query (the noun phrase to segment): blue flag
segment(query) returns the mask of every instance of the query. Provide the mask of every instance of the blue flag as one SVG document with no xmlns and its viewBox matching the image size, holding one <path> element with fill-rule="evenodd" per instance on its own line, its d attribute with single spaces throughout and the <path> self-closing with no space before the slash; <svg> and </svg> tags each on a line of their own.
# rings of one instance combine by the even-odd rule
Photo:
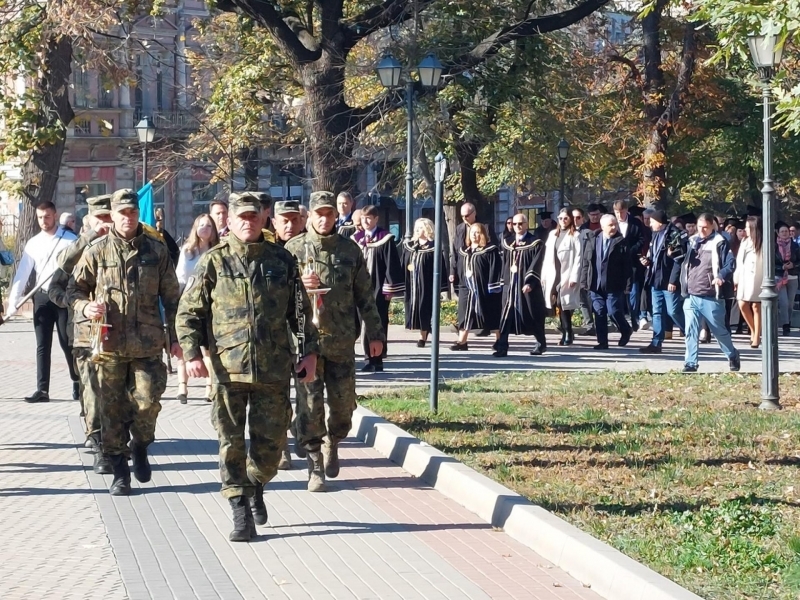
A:
<svg viewBox="0 0 800 600">
<path fill-rule="evenodd" d="M 140 213 L 140 221 L 154 228 L 156 224 L 155 214 L 154 211 L 153 186 L 151 182 L 149 182 L 138 190 L 138 202 Z"/>
</svg>

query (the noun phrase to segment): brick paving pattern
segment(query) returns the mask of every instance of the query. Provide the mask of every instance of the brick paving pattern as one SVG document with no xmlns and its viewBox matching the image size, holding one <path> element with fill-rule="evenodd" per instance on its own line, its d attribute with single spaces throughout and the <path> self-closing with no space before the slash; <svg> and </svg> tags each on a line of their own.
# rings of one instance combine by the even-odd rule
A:
<svg viewBox="0 0 800 600">
<path fill-rule="evenodd" d="M 282 472 L 266 489 L 269 523 L 250 544 L 232 544 L 226 539 L 231 527 L 230 508 L 219 492 L 216 436 L 209 422 L 209 406 L 200 397 L 205 389 L 195 381 L 188 406 L 174 402 L 175 387 L 168 388 L 152 452 L 153 480 L 145 485 L 134 482 L 136 494 L 128 498 L 111 498 L 106 492 L 112 476 L 96 476 L 91 470 L 92 455 L 82 448 L 83 435 L 76 402 L 70 400 L 68 376 L 58 347 L 53 351 L 53 401 L 47 404 L 26 405 L 20 398 L 32 392 L 35 380 L 34 337 L 30 323 L 16 322 L 0 327 L 0 529 L 3 541 L 0 559 L 0 599 L 44 598 L 163 599 L 173 598 L 276 599 L 497 599 L 586 600 L 600 597 L 523 545 L 491 527 L 453 501 L 420 482 L 364 444 L 349 438 L 342 446 L 342 472 L 327 494 L 308 494 L 304 462 L 294 458 L 294 471 Z M 428 350 L 419 351 L 409 343 L 394 344 L 385 375 L 359 378 L 359 388 L 424 380 Z M 459 372 L 455 360 L 443 354 L 446 372 Z M 492 364 L 481 356 L 483 368 L 503 368 L 503 361 Z"/>
</svg>

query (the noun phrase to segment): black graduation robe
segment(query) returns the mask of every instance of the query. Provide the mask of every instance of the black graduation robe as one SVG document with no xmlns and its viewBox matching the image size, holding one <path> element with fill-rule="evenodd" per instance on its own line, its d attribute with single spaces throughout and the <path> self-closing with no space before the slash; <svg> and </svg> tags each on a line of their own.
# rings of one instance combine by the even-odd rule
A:
<svg viewBox="0 0 800 600">
<path fill-rule="evenodd" d="M 504 240 L 502 244 L 503 250 L 503 306 L 501 323 L 503 328 L 509 323 L 509 333 L 516 335 L 534 335 L 543 329 L 547 310 L 540 278 L 546 244 L 528 231 L 519 243 L 513 238 Z M 522 289 L 526 284 L 531 286 L 531 292 L 523 294 Z"/>
<path fill-rule="evenodd" d="M 398 295 L 404 292 L 405 279 L 394 237 L 389 231 L 377 227 L 369 243 L 365 242 L 367 238 L 365 231 L 356 232 L 351 239 L 361 247 L 364 254 L 366 263 L 373 285 L 373 290 L 376 300 L 381 300 L 387 295 Z"/>
<path fill-rule="evenodd" d="M 433 286 L 435 248 L 433 240 L 422 244 L 405 239 L 401 247 L 401 258 L 403 267 L 405 271 L 405 311 L 406 329 L 411 330 L 431 331 L 432 309 L 434 300 L 436 296 Z M 448 290 L 448 276 L 444 256 L 440 254 L 440 292 Z"/>
<path fill-rule="evenodd" d="M 499 329 L 502 304 L 502 260 L 497 246 L 491 244 L 483 248 L 474 249 L 470 247 L 461 249 L 458 264 L 460 286 L 458 300 L 458 326 L 460 330 L 484 329 L 493 330 Z"/>
</svg>

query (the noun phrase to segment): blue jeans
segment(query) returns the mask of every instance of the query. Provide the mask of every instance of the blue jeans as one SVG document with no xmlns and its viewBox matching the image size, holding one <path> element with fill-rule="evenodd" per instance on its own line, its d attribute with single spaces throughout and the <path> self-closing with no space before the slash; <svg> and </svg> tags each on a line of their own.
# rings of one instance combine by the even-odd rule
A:
<svg viewBox="0 0 800 600">
<path fill-rule="evenodd" d="M 641 300 L 641 296 L 643 284 L 638 279 L 636 273 L 634 273 L 630 286 L 629 299 L 628 297 L 629 302 L 631 321 L 634 327 L 638 329 L 638 323 L 640 318 Z"/>
<path fill-rule="evenodd" d="M 725 301 L 721 299 L 710 298 L 690 295 L 684 299 L 684 311 L 686 322 L 686 338 L 685 365 L 698 366 L 698 344 L 701 320 L 705 320 L 723 352 L 729 360 L 739 356 L 732 342 L 731 335 L 725 325 Z"/>
<path fill-rule="evenodd" d="M 652 345 L 660 347 L 664 340 L 667 327 L 673 323 L 679 327 L 683 334 L 686 328 L 685 323 L 685 319 L 680 294 L 676 292 L 670 292 L 666 290 L 661 290 L 651 289 L 652 307 L 652 320 L 653 334 Z"/>
<path fill-rule="evenodd" d="M 619 329 L 621 335 L 621 339 L 630 338 L 632 331 L 631 327 L 625 318 L 625 305 L 626 301 L 624 292 L 615 293 L 591 292 L 591 297 L 595 321 L 596 336 L 599 344 L 608 345 L 608 317 L 610 316 Z"/>
</svg>

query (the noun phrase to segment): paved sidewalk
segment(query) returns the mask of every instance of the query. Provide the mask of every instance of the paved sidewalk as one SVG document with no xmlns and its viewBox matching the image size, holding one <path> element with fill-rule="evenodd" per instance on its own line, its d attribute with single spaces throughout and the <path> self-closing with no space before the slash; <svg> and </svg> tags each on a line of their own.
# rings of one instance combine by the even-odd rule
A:
<svg viewBox="0 0 800 600">
<path fill-rule="evenodd" d="M 69 383 L 59 348 L 54 349 L 53 402 L 28 406 L 20 399 L 34 390 L 34 337 L 30 323 L 16 322 L 0 327 L 0 525 L 4 542 L 0 548 L 0 596 L 3 600 L 39 598 L 165 598 L 267 598 L 450 599 L 473 598 L 565 600 L 599 598 L 595 593 L 507 535 L 493 529 L 453 501 L 415 479 L 370 448 L 350 438 L 342 447 L 342 473 L 326 495 L 306 493 L 304 464 L 295 458 L 295 470 L 281 473 L 268 487 L 269 524 L 251 544 L 232 544 L 226 539 L 231 526 L 229 508 L 218 492 L 217 442 L 209 421 L 208 404 L 196 397 L 185 407 L 174 401 L 175 387 L 168 388 L 153 450 L 154 479 L 128 498 L 111 498 L 106 491 L 112 477 L 91 473 L 91 456 L 80 445 L 83 439 L 77 403 L 69 399 Z M 403 357 L 387 361 L 388 374 L 359 377 L 359 389 L 390 383 L 389 377 L 420 381 L 425 375 L 424 358 L 414 357 L 411 343 L 389 347 Z M 192 396 L 202 395 L 203 387 L 191 387 Z M 516 368 L 532 366 L 527 356 Z"/>
</svg>

